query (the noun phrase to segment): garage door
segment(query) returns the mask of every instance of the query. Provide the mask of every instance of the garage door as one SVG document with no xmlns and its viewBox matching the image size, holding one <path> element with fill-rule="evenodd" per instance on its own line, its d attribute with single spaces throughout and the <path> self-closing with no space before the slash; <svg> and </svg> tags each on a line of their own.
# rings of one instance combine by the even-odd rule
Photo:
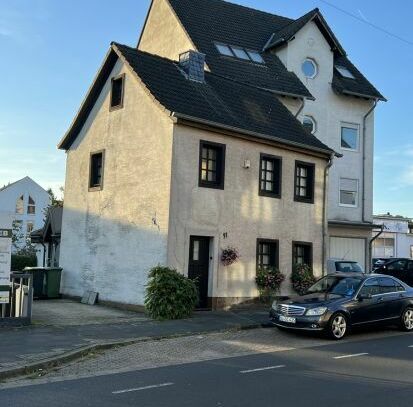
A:
<svg viewBox="0 0 413 407">
<path fill-rule="evenodd" d="M 330 251 L 329 258 L 338 258 L 348 260 L 357 261 L 365 270 L 365 260 L 366 254 L 365 239 L 354 238 L 350 238 L 330 237 Z"/>
</svg>

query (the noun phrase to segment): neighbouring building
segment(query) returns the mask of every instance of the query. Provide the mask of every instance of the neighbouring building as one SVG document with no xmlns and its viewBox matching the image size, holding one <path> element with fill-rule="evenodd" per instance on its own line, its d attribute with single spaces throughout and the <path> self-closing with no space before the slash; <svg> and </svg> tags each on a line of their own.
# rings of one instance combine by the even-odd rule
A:
<svg viewBox="0 0 413 407">
<path fill-rule="evenodd" d="M 0 213 L 7 213 L 12 218 L 14 231 L 17 232 L 19 238 L 12 250 L 16 251 L 18 247 L 23 247 L 27 239 L 29 239 L 32 231 L 43 226 L 47 208 L 51 200 L 49 193 L 29 177 L 27 176 L 17 181 L 0 188 Z M 38 260 L 42 259 L 43 253 L 39 251 L 38 256 Z"/>
<path fill-rule="evenodd" d="M 372 249 L 372 258 L 391 258 L 400 257 L 413 259 L 413 219 L 401 216 L 388 214 L 376 215 L 374 217 L 374 224 L 376 225 L 376 229 L 373 233 L 373 237 L 378 235 L 373 242 Z"/>
<path fill-rule="evenodd" d="M 200 280 L 201 305 L 219 307 L 256 297 L 255 276 L 258 267 L 277 266 L 289 277 L 295 263 L 308 263 L 317 275 L 322 274 L 327 256 L 343 257 L 344 253 L 364 265 L 368 262 L 367 250 L 372 227 L 373 107 L 383 97 L 349 61 L 345 52 L 317 8 L 296 21 L 218 0 L 153 0 L 137 48 L 113 43 L 75 119 L 59 145 L 67 154 L 67 164 L 60 262 L 64 269 L 62 287 L 66 295 L 81 296 L 85 290 L 98 291 L 101 300 L 142 305 L 148 269 L 159 263 L 169 265 Z M 225 268 L 220 261 L 221 251 L 231 245 L 239 250 L 241 260 Z M 288 277 L 280 291 L 287 294 L 291 289 Z"/>
<path fill-rule="evenodd" d="M 59 266 L 60 248 L 61 231 L 63 208 L 62 206 L 51 206 L 47 211 L 46 219 L 42 228 L 36 230 L 31 233 L 31 242 L 42 248 L 43 257 L 38 264 L 39 265 L 47 267 L 55 267 Z"/>
</svg>

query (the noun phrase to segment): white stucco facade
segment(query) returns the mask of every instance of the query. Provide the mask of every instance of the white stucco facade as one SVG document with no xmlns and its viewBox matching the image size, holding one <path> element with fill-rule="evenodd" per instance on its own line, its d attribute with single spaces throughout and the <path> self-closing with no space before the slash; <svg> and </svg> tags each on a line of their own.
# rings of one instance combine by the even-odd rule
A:
<svg viewBox="0 0 413 407">
<path fill-rule="evenodd" d="M 29 235 L 30 231 L 42 228 L 46 214 L 46 210 L 50 203 L 51 199 L 47 191 L 29 177 L 26 177 L 0 189 L 0 213 L 4 213 L 11 217 L 12 222 L 19 222 L 21 226 L 21 234 L 23 235 L 21 244 L 23 245 L 25 240 Z M 38 253 L 38 258 L 42 259 L 42 253 Z"/>
<path fill-rule="evenodd" d="M 342 237 L 348 239 L 360 239 L 360 234 L 364 240 L 365 254 L 362 264 L 368 264 L 368 241 L 371 234 L 367 224 L 372 222 L 373 198 L 373 166 L 374 144 L 374 110 L 363 120 L 373 106 L 375 101 L 349 96 L 339 95 L 333 91 L 332 82 L 334 67 L 334 55 L 330 45 L 315 23 L 311 21 L 304 26 L 287 45 L 275 51 L 289 71 L 293 71 L 307 87 L 316 100 L 306 100 L 303 108 L 298 116 L 301 121 L 308 115 L 315 120 L 315 128 L 314 135 L 343 157 L 334 159 L 333 165 L 329 172 L 328 217 L 330 224 L 329 232 L 332 237 Z M 340 202 L 340 185 L 348 180 L 357 185 L 356 205 L 346 205 Z M 341 126 L 353 127 L 358 129 L 357 146 L 354 150 L 343 148 L 341 144 Z M 343 245 L 343 252 L 339 253 L 333 248 L 334 255 L 344 256 L 348 259 L 352 259 L 353 253 L 359 260 L 358 250 L 349 249 L 350 246 L 355 248 L 361 244 L 360 240 L 356 240 L 352 246 Z M 311 59 L 316 63 L 317 72 L 314 78 L 307 78 L 302 71 L 302 64 L 307 59 Z M 298 112 L 302 102 L 288 98 L 281 98 L 285 105 L 294 113 Z"/>
</svg>

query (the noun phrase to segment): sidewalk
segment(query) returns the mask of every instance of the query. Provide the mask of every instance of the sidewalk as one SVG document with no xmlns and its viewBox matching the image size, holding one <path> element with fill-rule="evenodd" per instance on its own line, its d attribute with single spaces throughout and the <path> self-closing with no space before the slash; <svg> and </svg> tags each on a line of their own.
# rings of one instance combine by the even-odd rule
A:
<svg viewBox="0 0 413 407">
<path fill-rule="evenodd" d="M 72 318 L 64 325 L 56 318 L 53 325 L 45 324 L 13 329 L 0 329 L 0 380 L 9 377 L 30 372 L 77 358 L 92 350 L 112 347 L 118 345 L 156 339 L 230 330 L 249 329 L 268 325 L 268 313 L 264 308 L 230 311 L 196 312 L 192 318 L 183 320 L 158 322 L 148 319 L 142 314 L 130 312 L 125 318 L 119 318 L 119 323 L 109 320 L 92 320 L 87 323 L 79 320 L 79 324 L 75 325 Z M 99 308 L 92 308 L 93 312 L 99 314 Z"/>
</svg>

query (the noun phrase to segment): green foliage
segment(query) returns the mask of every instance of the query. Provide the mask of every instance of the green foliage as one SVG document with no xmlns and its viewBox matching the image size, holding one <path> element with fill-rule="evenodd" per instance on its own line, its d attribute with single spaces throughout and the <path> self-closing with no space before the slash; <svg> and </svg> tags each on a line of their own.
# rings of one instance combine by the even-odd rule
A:
<svg viewBox="0 0 413 407">
<path fill-rule="evenodd" d="M 270 295 L 277 292 L 280 288 L 282 283 L 285 279 L 285 275 L 279 270 L 275 267 L 267 267 L 263 268 L 258 268 L 255 281 L 260 292 L 261 296 L 265 295 Z"/>
<path fill-rule="evenodd" d="M 11 259 L 11 271 L 20 271 L 24 270 L 25 267 L 36 267 L 37 265 L 37 260 L 36 256 L 28 255 L 24 255 L 12 254 Z"/>
<path fill-rule="evenodd" d="M 299 295 L 303 295 L 316 281 L 316 279 L 313 274 L 311 267 L 305 264 L 300 265 L 296 264 L 294 268 L 291 278 L 292 284 L 294 289 Z"/>
<path fill-rule="evenodd" d="M 189 279 L 175 270 L 167 267 L 158 266 L 151 269 L 149 273 L 149 280 L 146 291 L 145 306 L 148 313 L 151 317 L 158 320 L 173 319 L 180 319 L 189 317 L 195 308 L 198 298 L 198 292 L 195 282 Z"/>
</svg>

